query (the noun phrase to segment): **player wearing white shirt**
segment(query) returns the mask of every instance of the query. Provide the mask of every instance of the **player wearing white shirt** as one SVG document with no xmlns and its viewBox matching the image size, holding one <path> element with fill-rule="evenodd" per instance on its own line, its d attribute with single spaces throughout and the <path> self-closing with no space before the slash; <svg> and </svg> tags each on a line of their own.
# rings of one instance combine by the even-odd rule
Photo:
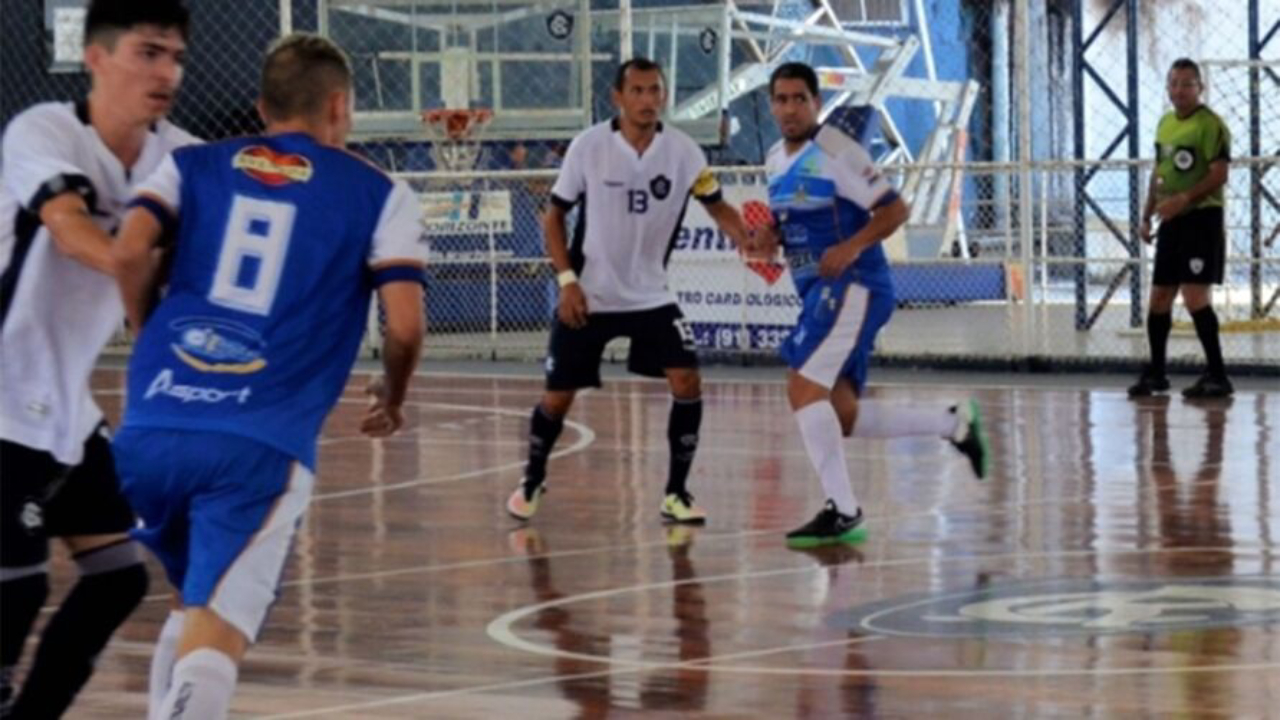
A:
<svg viewBox="0 0 1280 720">
<path fill-rule="evenodd" d="M 137 182 L 145 178 L 171 150 L 196 140 L 164 120 L 182 77 L 189 14 L 180 1 L 95 0 L 86 11 L 85 63 L 93 79 L 87 100 L 77 104 L 38 104 L 15 117 L 4 131 L 0 191 L 0 532 L 0 682 L 0 698 L 12 704 L 12 717 L 58 717 L 91 675 L 96 655 L 145 594 L 148 578 L 136 546 L 126 534 L 135 522 L 117 481 L 103 418 L 87 384 L 96 358 L 124 316 L 112 276 L 111 237 Z M 47 563 L 50 537 L 61 537 L 79 568 L 80 578 L 49 622 L 20 692 L 14 699 L 13 674 L 29 630 L 48 593 Z"/>
<path fill-rule="evenodd" d="M 694 339 L 666 283 L 666 265 L 690 195 L 702 202 L 719 227 L 741 248 L 754 243 L 736 210 L 726 202 L 699 146 L 683 132 L 659 122 L 667 91 L 660 66 L 644 58 L 634 58 L 619 66 L 612 98 L 620 113 L 614 120 L 588 128 L 572 141 L 552 193 L 551 204 L 544 221 L 547 249 L 561 288 L 546 361 L 546 392 L 532 414 L 526 477 L 507 500 L 507 512 L 522 521 L 533 517 L 545 488 L 546 464 L 578 389 L 600 386 L 599 365 L 605 345 L 616 336 L 630 338 L 628 370 L 639 375 L 667 378 L 673 397 L 668 426 L 670 465 L 661 515 L 671 522 L 704 523 L 706 513 L 694 504 L 685 484 L 696 451 L 701 420 L 700 379 Z M 578 220 L 572 244 L 566 238 L 566 217 L 577 206 Z"/>
</svg>

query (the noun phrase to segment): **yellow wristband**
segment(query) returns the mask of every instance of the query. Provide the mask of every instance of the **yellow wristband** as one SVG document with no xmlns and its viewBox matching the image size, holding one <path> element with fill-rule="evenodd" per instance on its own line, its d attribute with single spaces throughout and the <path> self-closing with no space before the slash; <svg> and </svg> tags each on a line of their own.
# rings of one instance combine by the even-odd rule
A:
<svg viewBox="0 0 1280 720">
<path fill-rule="evenodd" d="M 578 282 L 578 277 L 574 271 L 570 269 L 557 274 L 556 279 L 559 287 L 563 288 L 571 284 Z"/>
</svg>

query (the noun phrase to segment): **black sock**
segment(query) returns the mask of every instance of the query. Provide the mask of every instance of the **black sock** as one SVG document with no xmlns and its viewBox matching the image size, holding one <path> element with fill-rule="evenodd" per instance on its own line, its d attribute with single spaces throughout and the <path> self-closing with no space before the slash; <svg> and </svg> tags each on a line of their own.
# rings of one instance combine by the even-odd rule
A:
<svg viewBox="0 0 1280 720">
<path fill-rule="evenodd" d="M 539 404 L 533 411 L 530 423 L 528 458 L 525 473 L 525 486 L 535 488 L 545 483 L 547 461 L 563 428 L 563 418 L 552 417 Z"/>
<path fill-rule="evenodd" d="M 61 716 L 90 677 L 96 660 L 113 633 L 128 617 L 145 596 L 148 584 L 147 570 L 138 559 L 138 547 L 129 541 L 90 551 L 76 558 L 83 574 L 45 628 L 31 669 L 24 682 L 13 710 L 14 718 L 49 718 Z"/>
<path fill-rule="evenodd" d="M 686 481 L 696 453 L 699 439 L 698 435 L 702 417 L 702 402 L 700 398 L 691 400 L 673 398 L 669 417 L 668 434 L 670 457 L 669 474 L 665 493 L 686 493 Z"/>
<path fill-rule="evenodd" d="M 12 674 L 21 657 L 26 638 L 49 592 L 48 574 L 41 572 L 0 582 L 0 708 L 9 701 L 14 690 L 12 686 Z"/>
<path fill-rule="evenodd" d="M 1150 365 L 1151 372 L 1158 377 L 1166 374 L 1167 350 L 1167 345 L 1172 326 L 1172 313 L 1158 314 L 1152 313 L 1147 316 L 1147 331 L 1151 354 Z"/>
<path fill-rule="evenodd" d="M 1205 353 L 1208 369 L 1208 374 L 1215 378 L 1225 378 L 1225 370 L 1219 335 L 1219 323 L 1215 312 L 1211 306 L 1207 305 L 1199 310 L 1191 313 L 1192 318 L 1197 335 Z"/>
</svg>

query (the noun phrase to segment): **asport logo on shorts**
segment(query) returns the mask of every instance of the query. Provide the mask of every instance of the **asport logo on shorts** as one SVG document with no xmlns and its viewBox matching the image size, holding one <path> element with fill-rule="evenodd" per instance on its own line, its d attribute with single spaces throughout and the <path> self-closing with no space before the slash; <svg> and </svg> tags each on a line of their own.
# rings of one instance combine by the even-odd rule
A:
<svg viewBox="0 0 1280 720">
<path fill-rule="evenodd" d="M 1029 636 L 1034 635 L 1069 636 L 1169 632 L 1178 630 L 1280 624 L 1280 576 L 1239 576 L 1227 578 L 1177 578 L 1106 580 L 1071 578 L 1004 584 L 958 592 L 901 597 L 854 608 L 831 616 L 832 623 L 880 635 L 936 638 Z"/>
</svg>

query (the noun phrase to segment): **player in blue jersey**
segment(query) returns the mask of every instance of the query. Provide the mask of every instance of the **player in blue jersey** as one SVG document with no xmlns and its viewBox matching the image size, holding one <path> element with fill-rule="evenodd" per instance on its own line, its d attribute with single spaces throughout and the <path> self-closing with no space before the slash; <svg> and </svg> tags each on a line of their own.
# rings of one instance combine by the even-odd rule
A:
<svg viewBox="0 0 1280 720">
<path fill-rule="evenodd" d="M 123 489 L 142 521 L 135 535 L 157 554 L 184 607 L 162 632 L 156 656 L 174 659 L 153 669 L 152 717 L 225 718 L 234 690 L 239 660 L 256 637 L 272 604 L 293 535 L 312 492 L 318 431 L 346 384 L 365 326 L 371 294 L 376 289 L 386 310 L 385 377 L 361 428 L 371 436 L 387 436 L 403 424 L 401 409 L 419 355 L 424 326 L 421 282 L 426 255 L 418 202 L 408 187 L 341 148 L 351 127 L 351 71 L 343 51 L 317 35 L 293 35 L 273 46 L 265 62 L 259 106 L 267 133 L 174 152 L 142 186 L 113 251 L 128 318 L 141 332 L 130 361 L 124 422 L 114 446 Z M 159 280 L 154 255 L 164 234 L 176 231 L 167 293 L 148 317 L 149 304 Z"/>
<path fill-rule="evenodd" d="M 791 62 L 777 67 L 770 79 L 771 110 L 784 137 L 770 151 L 766 161 L 770 207 L 802 305 L 800 318 L 780 350 L 789 367 L 788 395 L 807 452 L 829 499 L 812 521 L 787 535 L 789 546 L 804 547 L 858 539 L 863 516 L 848 475 L 842 436 L 889 437 L 932 435 L 947 438 L 968 457 L 979 478 L 986 474 L 986 447 L 976 403 L 970 402 L 927 410 L 859 400 L 865 385 L 868 363 L 877 332 L 888 320 L 895 306 L 893 283 L 881 242 L 907 221 L 910 208 L 874 166 L 865 148 L 835 126 L 819 125 L 820 98 L 817 77 L 811 66 Z"/>
</svg>

